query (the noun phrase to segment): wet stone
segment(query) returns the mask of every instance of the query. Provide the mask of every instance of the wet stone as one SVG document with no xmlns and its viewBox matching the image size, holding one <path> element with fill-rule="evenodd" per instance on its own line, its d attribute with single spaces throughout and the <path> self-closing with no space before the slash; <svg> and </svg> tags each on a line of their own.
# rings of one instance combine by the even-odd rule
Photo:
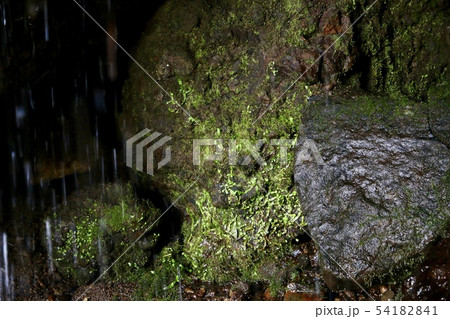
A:
<svg viewBox="0 0 450 319">
<path fill-rule="evenodd" d="M 366 112 L 364 103 L 369 104 L 367 100 L 351 103 L 335 100 L 328 104 L 321 101 L 315 102 L 306 109 L 303 117 L 298 144 L 295 178 L 302 205 L 302 209 L 311 235 L 320 247 L 320 263 L 326 284 L 333 289 L 358 289 L 352 278 L 359 281 L 382 276 L 389 271 L 403 266 L 412 268 L 417 257 L 423 255 L 427 246 L 443 232 L 442 228 L 450 219 L 448 180 L 450 164 L 450 152 L 447 145 L 430 133 L 429 122 L 439 122 L 440 136 L 446 136 L 449 120 L 448 114 L 437 109 L 435 113 L 426 110 L 433 106 L 394 106 L 395 101 L 371 102 L 376 111 Z M 317 160 L 318 153 L 323 162 Z"/>
</svg>

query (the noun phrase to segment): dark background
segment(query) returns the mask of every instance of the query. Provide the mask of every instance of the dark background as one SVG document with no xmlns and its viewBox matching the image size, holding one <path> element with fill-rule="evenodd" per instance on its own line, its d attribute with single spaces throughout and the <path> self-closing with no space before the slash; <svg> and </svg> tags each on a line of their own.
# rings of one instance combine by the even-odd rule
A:
<svg viewBox="0 0 450 319">
<path fill-rule="evenodd" d="M 82 160 L 86 153 L 84 146 L 91 143 L 98 143 L 104 164 L 90 167 L 94 172 L 89 182 L 98 182 L 112 179 L 111 165 L 112 149 L 119 152 L 122 144 L 116 125 L 115 115 L 121 110 L 121 88 L 128 75 L 130 59 L 117 47 L 117 62 L 118 76 L 114 81 L 108 77 L 106 68 L 107 56 L 107 35 L 71 0 L 0 0 L 0 172 L 0 227 L 16 219 L 15 212 L 20 205 L 21 216 L 24 210 L 31 212 L 46 209 L 52 202 L 55 193 L 58 201 L 62 200 L 62 193 L 68 194 L 71 188 L 82 186 L 83 178 L 73 181 L 68 178 L 64 182 L 52 181 L 44 191 L 36 169 L 39 164 L 62 165 L 66 162 Z M 77 0 L 105 29 L 109 27 L 117 30 L 117 39 L 121 46 L 131 53 L 151 17 L 164 1 L 124 0 Z M 106 171 L 102 174 L 97 171 L 101 169 Z"/>
</svg>

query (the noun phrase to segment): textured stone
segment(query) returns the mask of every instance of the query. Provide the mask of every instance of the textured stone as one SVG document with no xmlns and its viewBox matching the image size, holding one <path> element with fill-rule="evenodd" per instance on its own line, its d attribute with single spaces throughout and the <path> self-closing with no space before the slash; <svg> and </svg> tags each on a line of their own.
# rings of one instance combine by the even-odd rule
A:
<svg viewBox="0 0 450 319">
<path fill-rule="evenodd" d="M 298 161 L 295 170 L 295 179 L 301 200 L 303 212 L 311 234 L 320 247 L 324 277 L 332 288 L 341 288 L 350 284 L 352 277 L 360 281 L 382 275 L 398 266 L 410 263 L 410 259 L 421 255 L 426 246 L 442 231 L 442 227 L 449 221 L 450 212 L 449 208 L 448 183 L 450 156 L 449 148 L 430 131 L 428 116 L 432 114 L 439 123 L 443 136 L 449 132 L 443 132 L 449 121 L 449 113 L 425 113 L 410 106 L 404 106 L 405 112 L 401 113 L 387 110 L 380 106 L 371 116 L 354 105 L 333 101 L 328 105 L 319 101 L 305 110 L 298 146 L 302 146 L 307 139 L 314 141 L 325 165 L 317 165 L 316 161 Z"/>
</svg>

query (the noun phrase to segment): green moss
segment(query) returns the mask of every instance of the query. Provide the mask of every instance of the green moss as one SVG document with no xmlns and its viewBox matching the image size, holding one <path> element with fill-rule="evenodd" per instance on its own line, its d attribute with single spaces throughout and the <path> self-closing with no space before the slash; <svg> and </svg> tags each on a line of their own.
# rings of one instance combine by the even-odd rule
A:
<svg viewBox="0 0 450 319">
<path fill-rule="evenodd" d="M 374 91 L 385 92 L 395 97 L 402 93 L 415 100 L 423 100 L 428 94 L 429 88 L 440 79 L 441 75 L 446 71 L 442 68 L 447 62 L 448 46 L 441 37 L 446 24 L 446 13 L 438 8 L 435 3 L 428 3 L 421 1 L 403 1 L 385 1 L 386 9 L 381 18 L 375 14 L 379 10 L 376 5 L 368 14 L 364 22 L 356 26 L 360 31 L 361 41 L 360 46 L 369 61 L 368 88 Z"/>
<path fill-rule="evenodd" d="M 303 224 L 300 206 L 293 181 L 293 147 L 288 154 L 288 165 L 279 162 L 279 147 L 270 145 L 269 139 L 295 139 L 300 124 L 301 110 L 312 90 L 299 81 L 291 92 L 271 107 L 264 100 L 268 97 L 274 102 L 286 86 L 279 83 L 282 79 L 276 59 L 263 60 L 254 50 L 255 40 L 251 35 L 270 38 L 284 46 L 303 43 L 302 37 L 311 34 L 316 26 L 307 22 L 310 15 L 306 4 L 293 1 L 257 1 L 253 3 L 224 1 L 208 14 L 210 29 L 206 31 L 197 26 L 183 35 L 195 67 L 195 74 L 189 76 L 177 75 L 167 80 L 163 86 L 173 93 L 173 98 L 165 98 L 169 111 L 175 112 L 169 135 L 173 138 L 177 153 L 186 155 L 177 159 L 173 171 L 169 168 L 152 177 L 152 181 L 168 190 L 170 198 L 178 198 L 198 175 L 202 178 L 176 205 L 187 214 L 182 230 L 184 238 L 182 252 L 184 260 L 183 267 L 192 270 L 192 276 L 205 280 L 224 282 L 236 279 L 269 281 L 274 279 L 260 270 L 268 263 L 280 262 L 290 249 L 290 243 L 301 231 Z M 229 140 L 236 140 L 241 157 L 248 155 L 240 140 L 245 139 L 254 144 L 259 138 L 266 141 L 260 152 L 267 165 L 230 166 L 226 159 L 222 162 L 208 162 L 199 167 L 192 167 L 192 140 L 196 138 L 221 138 L 227 144 Z M 141 107 L 135 115 L 140 122 L 150 121 L 149 127 L 162 131 L 161 122 L 154 120 Z M 153 96 L 153 87 L 133 88 L 141 90 L 142 96 L 130 96 L 134 106 Z M 282 38 L 275 30 L 279 20 L 277 14 L 279 10 L 287 14 Z M 199 123 L 188 122 L 172 99 L 176 99 Z M 256 19 L 246 19 L 242 12 L 252 12 Z M 267 109 L 266 113 L 256 125 L 251 124 Z M 152 56 L 152 51 L 140 52 L 144 56 Z M 255 77 L 262 80 L 255 83 Z M 225 6 L 227 14 L 222 13 Z M 277 91 L 271 92 L 275 85 Z"/>
<path fill-rule="evenodd" d="M 155 218 L 158 211 L 148 203 L 140 203 L 134 196 L 130 184 L 124 186 L 116 185 L 107 185 L 103 195 L 93 193 L 79 196 L 80 199 L 74 198 L 67 207 L 55 212 L 55 216 L 62 215 L 62 223 L 58 224 L 53 238 L 55 245 L 55 263 L 59 272 L 73 278 L 80 284 L 84 284 L 103 271 L 113 263 L 126 249 L 148 226 L 148 221 Z M 134 278 L 133 273 L 147 262 L 147 254 L 141 249 L 137 248 L 122 256 L 113 266 L 104 279 L 123 282 L 130 281 Z M 151 247 L 158 237 L 158 234 L 148 235 L 146 245 Z"/>
<path fill-rule="evenodd" d="M 300 226 L 304 225 L 296 192 L 292 187 L 290 168 L 281 168 L 274 161 L 249 179 L 239 175 L 232 166 L 225 174 L 222 170 L 219 178 L 222 188 L 220 193 L 225 199 L 226 207 L 214 206 L 211 194 L 204 189 L 197 199 L 197 211 L 189 210 L 190 222 L 184 224 L 183 231 L 186 243 L 184 253 L 192 266 L 193 272 L 202 280 L 225 282 L 231 279 L 258 280 L 262 279 L 255 266 L 267 259 L 273 259 L 273 255 L 282 255 L 289 247 L 289 243 L 300 231 Z"/>
<path fill-rule="evenodd" d="M 134 300 L 180 300 L 179 290 L 180 280 L 187 284 L 189 281 L 190 271 L 185 267 L 186 263 L 181 252 L 181 246 L 176 242 L 170 244 L 161 251 L 156 260 L 151 270 L 140 271 L 136 279 L 139 286 L 133 297 Z"/>
</svg>

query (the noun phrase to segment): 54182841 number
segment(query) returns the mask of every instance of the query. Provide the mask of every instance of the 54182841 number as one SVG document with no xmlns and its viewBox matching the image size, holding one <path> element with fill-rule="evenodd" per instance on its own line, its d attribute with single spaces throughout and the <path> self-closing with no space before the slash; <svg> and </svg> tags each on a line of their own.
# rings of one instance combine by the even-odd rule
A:
<svg viewBox="0 0 450 319">
<path fill-rule="evenodd" d="M 426 315 L 426 316 L 430 315 L 437 316 L 437 311 L 436 306 L 431 306 L 433 307 L 427 306 L 376 306 L 376 315 L 383 315 L 394 316 L 398 315 L 402 316 L 409 315 L 407 316 L 418 315 Z"/>
</svg>

